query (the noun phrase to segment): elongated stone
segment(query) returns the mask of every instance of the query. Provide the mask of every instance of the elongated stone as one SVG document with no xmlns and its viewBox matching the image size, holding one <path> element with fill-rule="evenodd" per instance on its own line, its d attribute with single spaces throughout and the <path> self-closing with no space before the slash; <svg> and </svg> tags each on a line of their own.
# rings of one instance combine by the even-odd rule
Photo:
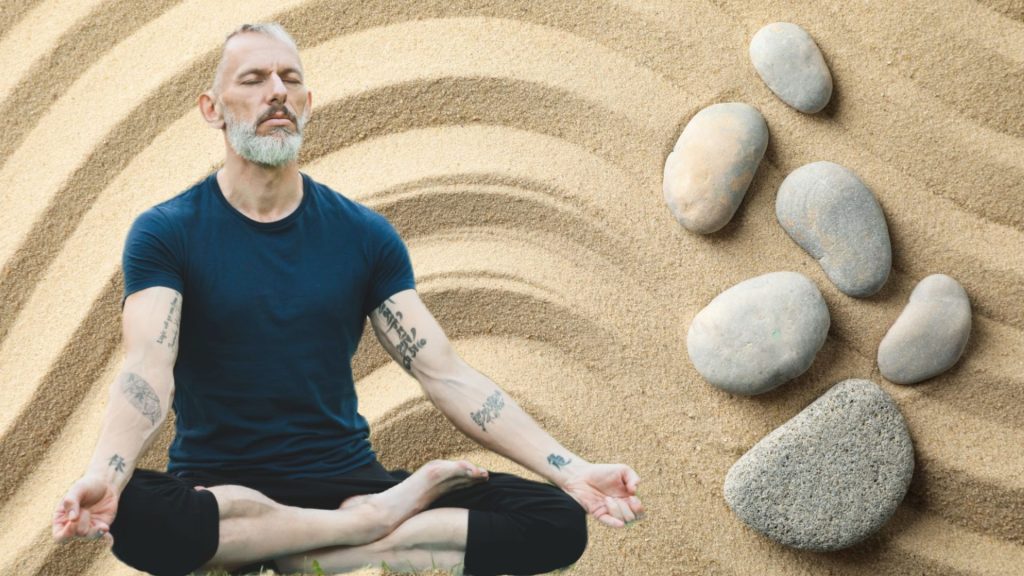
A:
<svg viewBox="0 0 1024 576">
<path fill-rule="evenodd" d="M 823 109 L 829 102 L 833 87 L 832 76 L 817 45 L 809 34 L 795 23 L 776 22 L 763 27 L 754 35 L 749 48 L 749 55 L 757 72 L 770 89 L 787 104 L 803 113 L 815 113 Z"/>
<path fill-rule="evenodd" d="M 702 234 L 714 233 L 730 221 L 743 199 L 768 145 L 768 129 L 763 116 L 754 108 L 744 103 L 722 103 L 710 106 L 697 113 L 686 126 L 665 163 L 663 193 L 667 204 L 676 220 L 688 230 Z"/>
<path fill-rule="evenodd" d="M 878 365 L 883 376 L 890 381 L 901 384 L 912 384 L 931 378 L 951 368 L 961 357 L 969 339 L 972 322 L 970 303 L 966 292 L 957 280 L 942 274 L 933 274 L 920 281 L 910 295 L 909 302 L 881 342 L 878 351 Z"/>
<path fill-rule="evenodd" d="M 709 383 L 728 392 L 743 395 L 755 395 L 773 389 L 805 372 L 811 365 L 827 336 L 830 321 L 828 309 L 817 287 L 810 279 L 796 272 L 774 272 L 746 280 L 722 292 L 695 316 L 689 329 L 687 341 L 688 354 L 697 370 Z"/>
<path fill-rule="evenodd" d="M 851 170 L 831 162 L 821 161 L 802 166 L 788 175 L 780 186 L 776 201 L 776 213 L 778 221 L 794 241 L 817 260 L 833 283 L 844 293 L 851 296 L 864 297 L 874 294 L 883 286 L 889 275 L 892 261 L 891 244 L 884 213 L 874 195 Z"/>
<path fill-rule="evenodd" d="M 906 494 L 914 469 L 913 447 L 903 416 L 890 396 L 876 384 L 867 380 L 846 380 L 836 385 L 797 415 L 762 439 L 732 466 L 725 479 L 724 493 L 727 504 L 739 518 L 756 531 L 787 546 L 818 551 L 831 551 L 853 546 L 881 528 L 892 515 Z"/>
</svg>

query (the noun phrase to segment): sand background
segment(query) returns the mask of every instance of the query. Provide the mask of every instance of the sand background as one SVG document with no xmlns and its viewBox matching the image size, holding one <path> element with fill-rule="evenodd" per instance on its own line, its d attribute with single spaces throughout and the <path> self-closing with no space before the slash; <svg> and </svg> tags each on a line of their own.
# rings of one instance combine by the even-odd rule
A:
<svg viewBox="0 0 1024 576">
<path fill-rule="evenodd" d="M 222 39 L 240 22 L 282 21 L 299 42 L 315 106 L 301 160 L 304 171 L 388 216 L 410 247 L 420 293 L 466 360 L 500 384 L 564 444 L 593 461 L 624 461 L 640 472 L 648 520 L 618 532 L 593 524 L 589 549 L 570 574 L 1019 574 L 1024 561 L 1024 3 L 1014 0 L 871 2 L 728 1 L 438 2 L 37 0 L 5 3 L 0 10 L 0 110 L 5 126 L 0 152 L 0 574 L 132 574 L 96 542 L 54 547 L 48 526 L 53 505 L 86 467 L 98 435 L 108 388 L 123 361 L 119 333 L 120 255 L 125 233 L 136 214 L 184 189 L 217 167 L 224 155 L 221 136 L 203 124 L 193 102 L 210 79 Z M 721 486 L 729 466 L 757 441 L 843 378 L 872 378 L 895 397 L 915 442 L 917 465 L 908 497 L 880 534 L 845 552 L 818 554 L 788 550 L 747 529 L 724 504 Z M 833 319 L 828 339 L 808 373 L 775 391 L 755 398 L 732 397 L 705 384 L 685 356 L 685 335 L 692 317 L 716 295 L 740 280 L 775 270 L 802 271 L 822 289 Z M 895 269 L 880 294 L 866 300 L 842 295 L 774 220 L 774 195 L 786 173 L 817 159 L 852 168 L 877 196 L 889 222 Z M 768 151 L 736 216 L 725 229 L 707 238 L 688 233 L 674 221 L 661 196 L 662 165 L 687 120 L 701 108 L 724 101 L 745 101 L 762 111 L 771 132 Z M 384 465 L 411 467 L 435 457 L 468 457 L 500 471 L 520 469 L 460 438 L 370 336 L 365 336 L 354 366 L 364 414 Z M 920 279 L 939 271 L 959 279 L 971 297 L 975 322 L 966 355 L 950 373 L 912 388 L 884 382 L 875 363 L 876 347 Z M 799 23 L 816 39 L 833 73 L 836 92 L 824 112 L 809 117 L 786 107 L 761 83 L 747 57 L 748 41 L 763 24 L 781 20 Z M 142 465 L 163 466 L 171 429 L 169 425 Z"/>
</svg>

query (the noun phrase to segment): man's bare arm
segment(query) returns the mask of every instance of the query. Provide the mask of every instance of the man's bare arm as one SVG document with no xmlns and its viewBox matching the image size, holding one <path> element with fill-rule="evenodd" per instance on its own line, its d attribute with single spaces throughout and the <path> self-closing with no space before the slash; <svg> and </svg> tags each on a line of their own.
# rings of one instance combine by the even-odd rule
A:
<svg viewBox="0 0 1024 576">
<path fill-rule="evenodd" d="M 415 290 L 406 290 L 387 299 L 370 314 L 371 324 L 378 339 L 394 360 L 419 381 L 426 395 L 457 428 L 486 448 L 509 458 L 561 486 L 568 480 L 573 468 L 587 462 L 567 449 L 548 434 L 503 390 L 489 378 L 470 366 L 458 356 L 441 328 L 423 304 Z"/>
<path fill-rule="evenodd" d="M 151 444 L 167 415 L 174 388 L 172 369 L 177 356 L 182 297 L 177 291 L 162 287 L 152 287 L 133 294 L 126 299 L 122 315 L 126 358 L 122 371 L 111 386 L 102 430 L 91 461 L 84 475 L 71 486 L 54 509 L 52 524 L 53 536 L 58 543 L 75 537 L 102 538 L 113 543 L 109 530 L 115 519 L 120 495 L 132 475 L 139 457 Z"/>
<path fill-rule="evenodd" d="M 167 416 L 174 390 L 173 367 L 177 356 L 182 297 L 176 290 L 163 287 L 152 287 L 132 294 L 126 300 L 122 315 L 123 338 L 126 356 L 122 370 L 110 388 L 108 403 L 101 434 L 86 474 L 98 476 L 112 483 L 119 495 L 131 475 L 139 458 L 148 449 Z"/>
<path fill-rule="evenodd" d="M 413 289 L 397 293 L 379 305 L 370 315 L 371 324 L 378 339 L 396 362 L 418 380 L 428 397 L 457 428 L 483 446 L 513 460 L 544 477 L 564 490 L 597 520 L 609 526 L 619 527 L 642 517 L 645 509 L 636 494 L 640 478 L 632 468 L 623 464 L 592 464 L 565 448 L 547 433 L 494 382 L 471 367 L 457 355 L 443 331 Z"/>
</svg>

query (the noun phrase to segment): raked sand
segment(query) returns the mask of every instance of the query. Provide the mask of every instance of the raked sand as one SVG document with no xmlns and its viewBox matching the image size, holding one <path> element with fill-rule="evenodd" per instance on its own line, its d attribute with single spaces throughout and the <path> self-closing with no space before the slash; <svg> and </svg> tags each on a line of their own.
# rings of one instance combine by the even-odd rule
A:
<svg viewBox="0 0 1024 576">
<path fill-rule="evenodd" d="M 108 387 L 123 360 L 119 334 L 120 254 L 126 231 L 136 214 L 184 189 L 217 167 L 224 154 L 220 135 L 203 124 L 193 102 L 210 78 L 222 38 L 241 21 L 279 20 L 299 41 L 315 106 L 301 161 L 304 171 L 388 216 L 410 246 L 420 292 L 465 359 L 498 382 L 566 446 L 594 461 L 626 461 L 640 473 L 648 519 L 621 531 L 592 524 L 590 546 L 573 574 L 1015 574 L 1024 561 L 1024 7 L 1006 0 L 874 2 L 596 1 L 162 1 L 39 0 L 10 2 L 0 13 L 0 111 L 5 127 L 0 156 L 0 574 L 132 575 L 97 542 L 54 547 L 49 524 L 54 504 L 85 467 L 97 439 Z M 845 378 L 872 378 L 893 396 L 908 421 L 918 460 L 910 492 L 892 520 L 869 541 L 840 553 L 816 554 L 785 549 L 748 529 L 725 505 L 721 486 L 731 464 L 758 440 Z M 693 316 L 719 292 L 746 278 L 778 270 L 802 271 L 821 288 L 833 318 L 828 339 L 807 374 L 762 397 L 729 396 L 702 381 L 685 354 L 685 335 Z M 880 294 L 862 301 L 842 295 L 774 220 L 775 191 L 788 172 L 821 159 L 852 168 L 880 199 L 893 241 L 894 271 Z M 733 222 L 707 238 L 688 233 L 672 218 L 661 193 L 662 165 L 684 125 L 699 109 L 725 101 L 745 101 L 762 111 L 770 130 L 769 149 Z M 433 457 L 466 457 L 499 470 L 521 470 L 460 437 L 368 334 L 354 364 L 363 411 L 385 466 L 413 467 Z M 974 327 L 965 356 L 951 372 L 911 388 L 883 381 L 875 363 L 876 348 L 918 281 L 932 273 L 950 274 L 965 286 L 974 308 Z M 787 107 L 760 81 L 747 56 L 748 41 L 763 24 L 780 20 L 799 23 L 816 39 L 833 73 L 836 91 L 824 112 L 809 117 Z M 142 465 L 164 465 L 169 425 Z"/>
</svg>

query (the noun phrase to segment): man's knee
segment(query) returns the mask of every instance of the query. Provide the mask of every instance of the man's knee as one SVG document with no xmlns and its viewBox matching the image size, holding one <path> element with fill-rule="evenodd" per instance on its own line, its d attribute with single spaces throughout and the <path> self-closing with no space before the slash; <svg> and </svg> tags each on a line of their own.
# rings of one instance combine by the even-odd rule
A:
<svg viewBox="0 0 1024 576">
<path fill-rule="evenodd" d="M 192 487 L 164 473 L 142 470 L 137 470 L 121 495 L 116 516 L 109 532 L 114 537 L 113 554 L 125 564 L 158 576 L 173 576 L 187 574 L 213 557 L 217 548 L 219 530 L 217 500 L 211 493 L 194 492 Z"/>
</svg>

